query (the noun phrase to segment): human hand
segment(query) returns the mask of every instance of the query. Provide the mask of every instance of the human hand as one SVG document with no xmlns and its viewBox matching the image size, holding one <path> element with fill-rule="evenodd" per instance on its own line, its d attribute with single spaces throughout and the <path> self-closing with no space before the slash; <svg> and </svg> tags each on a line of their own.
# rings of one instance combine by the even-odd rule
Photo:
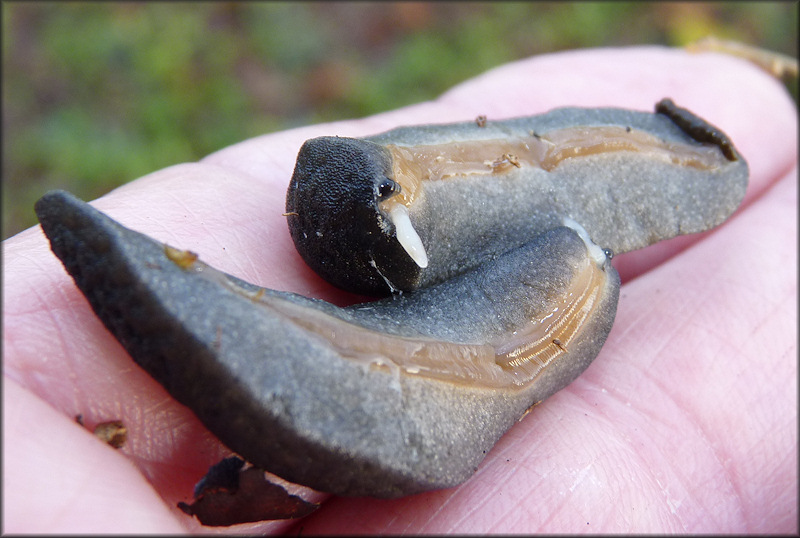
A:
<svg viewBox="0 0 800 538">
<path fill-rule="evenodd" d="M 126 226 L 174 246 L 197 252 L 205 263 L 256 284 L 347 304 L 356 298 L 326 284 L 306 267 L 294 249 L 281 213 L 297 150 L 305 139 L 326 134 L 363 137 L 400 125 L 469 120 L 482 113 L 492 119 L 537 114 L 559 106 L 613 106 L 649 110 L 665 96 L 726 131 L 750 165 L 751 177 L 745 202 L 729 221 L 711 232 L 673 239 L 614 259 L 623 281 L 616 323 L 601 354 L 582 376 L 534 410 L 499 441 L 471 480 L 458 487 L 395 500 L 328 498 L 317 512 L 298 522 L 263 522 L 230 529 L 252 532 L 357 533 L 516 532 L 797 532 L 797 277 L 797 113 L 780 84 L 741 60 L 713 54 L 691 55 L 679 50 L 644 47 L 578 51 L 537 57 L 501 67 L 452 89 L 438 100 L 359 120 L 312 126 L 248 140 L 193 163 L 158 171 L 119 188 L 93 204 Z M 4 242 L 4 487 L 6 532 L 197 532 L 203 527 L 176 508 L 210 466 L 229 453 L 197 420 L 136 365 L 101 324 L 55 257 L 37 226 Z M 129 430 L 129 442 L 117 452 L 94 438 L 72 420 L 81 413 L 87 425 L 120 418 Z"/>
</svg>

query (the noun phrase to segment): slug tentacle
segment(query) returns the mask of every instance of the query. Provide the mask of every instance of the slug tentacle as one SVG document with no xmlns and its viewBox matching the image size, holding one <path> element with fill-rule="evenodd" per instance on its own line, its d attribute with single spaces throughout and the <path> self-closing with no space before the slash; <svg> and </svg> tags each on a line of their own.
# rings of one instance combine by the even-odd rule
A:
<svg viewBox="0 0 800 538">
<path fill-rule="evenodd" d="M 169 247 L 128 229 L 65 192 L 51 192 L 36 203 L 36 211 L 51 246 L 106 327 L 144 369 L 198 416 L 227 446 L 252 463 L 297 483 L 339 494 L 390 497 L 455 485 L 467 479 L 497 439 L 535 403 L 543 400 L 578 376 L 597 355 L 613 323 L 620 281 L 612 266 L 600 267 L 577 231 L 564 226 L 545 232 L 526 245 L 437 286 L 380 301 L 341 308 L 322 301 L 258 287 L 207 266 L 192 253 Z"/>
<path fill-rule="evenodd" d="M 419 267 L 423 269 L 428 266 L 428 260 L 425 248 L 409 217 L 407 208 L 402 204 L 397 203 L 393 206 L 389 213 L 390 218 L 395 228 L 395 234 L 399 243 Z"/>
</svg>

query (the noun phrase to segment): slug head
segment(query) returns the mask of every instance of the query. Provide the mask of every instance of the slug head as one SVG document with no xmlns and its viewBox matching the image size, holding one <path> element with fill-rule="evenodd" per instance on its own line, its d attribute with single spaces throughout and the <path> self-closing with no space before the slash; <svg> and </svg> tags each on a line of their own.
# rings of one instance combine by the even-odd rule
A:
<svg viewBox="0 0 800 538">
<path fill-rule="evenodd" d="M 390 154 L 383 146 L 363 140 L 340 137 L 321 137 L 307 140 L 300 149 L 292 179 L 287 192 L 286 209 L 289 229 L 297 249 L 307 264 L 327 281 L 348 291 L 369 295 L 386 295 L 393 291 L 412 288 L 419 277 L 420 267 L 399 242 L 391 215 L 380 210 L 379 204 L 397 194 L 401 187 L 392 177 L 392 162 Z M 391 282 L 383 276 L 390 268 L 392 276 Z"/>
</svg>

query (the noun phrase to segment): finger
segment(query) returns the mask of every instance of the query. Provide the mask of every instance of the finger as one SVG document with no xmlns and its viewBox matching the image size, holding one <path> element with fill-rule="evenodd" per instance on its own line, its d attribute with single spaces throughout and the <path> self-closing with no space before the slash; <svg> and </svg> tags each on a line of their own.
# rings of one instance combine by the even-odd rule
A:
<svg viewBox="0 0 800 538">
<path fill-rule="evenodd" d="M 722 528 L 741 529 L 763 522 L 765 529 L 791 529 L 794 497 L 792 460 L 779 456 L 796 451 L 796 427 L 792 434 L 790 413 L 796 406 L 796 352 L 791 328 L 796 322 L 796 262 L 796 171 L 780 174 L 781 166 L 765 170 L 755 183 L 762 193 L 781 176 L 784 180 L 720 232 L 720 236 L 677 257 L 658 274 L 648 275 L 624 288 L 617 324 L 597 362 L 569 388 L 550 399 L 500 441 L 476 476 L 461 488 L 394 501 L 333 499 L 320 512 L 303 521 L 303 532 L 508 532 L 600 530 L 645 530 Z M 782 502 L 771 506 L 752 489 L 764 486 L 764 474 Z M 747 349 L 728 364 L 720 347 L 728 338 Z M 772 143 L 755 163 L 769 164 L 768 153 L 778 150 L 780 160 L 797 154 L 790 148 Z M 748 490 L 746 515 L 736 514 L 739 487 Z M 747 388 L 753 378 L 741 373 L 754 365 L 764 377 L 757 387 Z M 681 320 L 676 316 L 666 325 L 661 314 L 688 311 L 703 313 Z M 752 282 L 756 275 L 770 275 L 771 289 L 763 290 Z M 727 482 L 718 478 L 740 471 L 748 478 Z M 708 447 L 702 428 L 714 432 L 716 446 Z M 759 338 L 746 339 L 751 327 L 764 328 Z M 696 485 L 689 469 L 704 471 Z M 761 366 L 761 357 L 767 353 L 775 362 Z M 749 404 L 731 409 L 740 396 Z M 730 290 L 724 285 L 732 280 L 739 285 Z M 719 465 L 733 454 L 736 461 Z M 564 412 L 544 413 L 557 406 Z M 737 344 L 727 344 L 725 350 L 736 350 Z M 718 347 L 708 344 L 709 333 Z M 600 446 L 591 439 L 606 439 Z M 606 370 L 603 359 L 613 362 Z M 690 274 L 695 285 L 686 285 Z"/>
<path fill-rule="evenodd" d="M 797 437 L 796 293 L 797 187 L 794 170 L 723 230 L 623 288 L 616 324 L 601 355 L 579 379 L 541 405 L 502 438 L 470 481 L 455 489 L 431 492 L 395 501 L 334 498 L 300 524 L 304 533 L 462 533 L 599 532 L 730 531 L 793 532 L 796 528 L 796 457 Z"/>
<path fill-rule="evenodd" d="M 128 459 L 86 431 L 76 427 L 72 421 L 14 382 L 4 378 L 3 389 L 4 429 L 3 443 L 4 463 L 3 491 L 5 502 L 4 531 L 14 533 L 47 533 L 56 532 L 89 533 L 100 532 L 137 533 L 141 532 L 176 533 L 185 531 L 152 487 Z"/>
</svg>

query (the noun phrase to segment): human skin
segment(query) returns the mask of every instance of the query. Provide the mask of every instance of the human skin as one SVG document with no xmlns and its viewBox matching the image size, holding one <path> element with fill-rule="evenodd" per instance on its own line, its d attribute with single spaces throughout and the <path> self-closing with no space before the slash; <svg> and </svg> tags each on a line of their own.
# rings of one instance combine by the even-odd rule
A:
<svg viewBox="0 0 800 538">
<path fill-rule="evenodd" d="M 696 113 L 728 134 L 751 168 L 750 184 L 743 205 L 724 225 L 703 234 L 679 237 L 613 259 L 623 279 L 616 322 L 600 355 L 577 380 L 536 408 L 497 443 L 471 480 L 457 487 L 390 501 L 309 494 L 323 506 L 304 520 L 254 523 L 226 529 L 251 533 L 352 533 L 715 532 L 797 533 L 797 110 L 780 83 L 747 62 L 726 56 L 652 47 L 576 51 L 536 57 L 500 67 L 455 87 L 439 99 L 359 120 L 311 126 L 247 140 L 192 163 L 173 166 L 131 182 L 93 203 L 124 225 L 179 248 L 197 252 L 205 263 L 259 285 L 347 304 L 362 299 L 333 288 L 309 270 L 296 253 L 281 213 L 297 150 L 305 139 L 320 135 L 365 136 L 405 124 L 462 121 L 484 113 L 490 119 L 537 114 L 559 106 L 612 106 L 649 110 L 664 96 Z M 3 242 L 3 532 L 33 532 L 198 532 L 204 529 L 176 508 L 177 501 L 188 501 L 195 482 L 228 452 L 200 422 L 136 365 L 100 323 L 35 226 Z M 80 413 L 86 426 L 120 418 L 128 428 L 128 442 L 118 451 L 103 443 L 73 419 Z"/>
</svg>

